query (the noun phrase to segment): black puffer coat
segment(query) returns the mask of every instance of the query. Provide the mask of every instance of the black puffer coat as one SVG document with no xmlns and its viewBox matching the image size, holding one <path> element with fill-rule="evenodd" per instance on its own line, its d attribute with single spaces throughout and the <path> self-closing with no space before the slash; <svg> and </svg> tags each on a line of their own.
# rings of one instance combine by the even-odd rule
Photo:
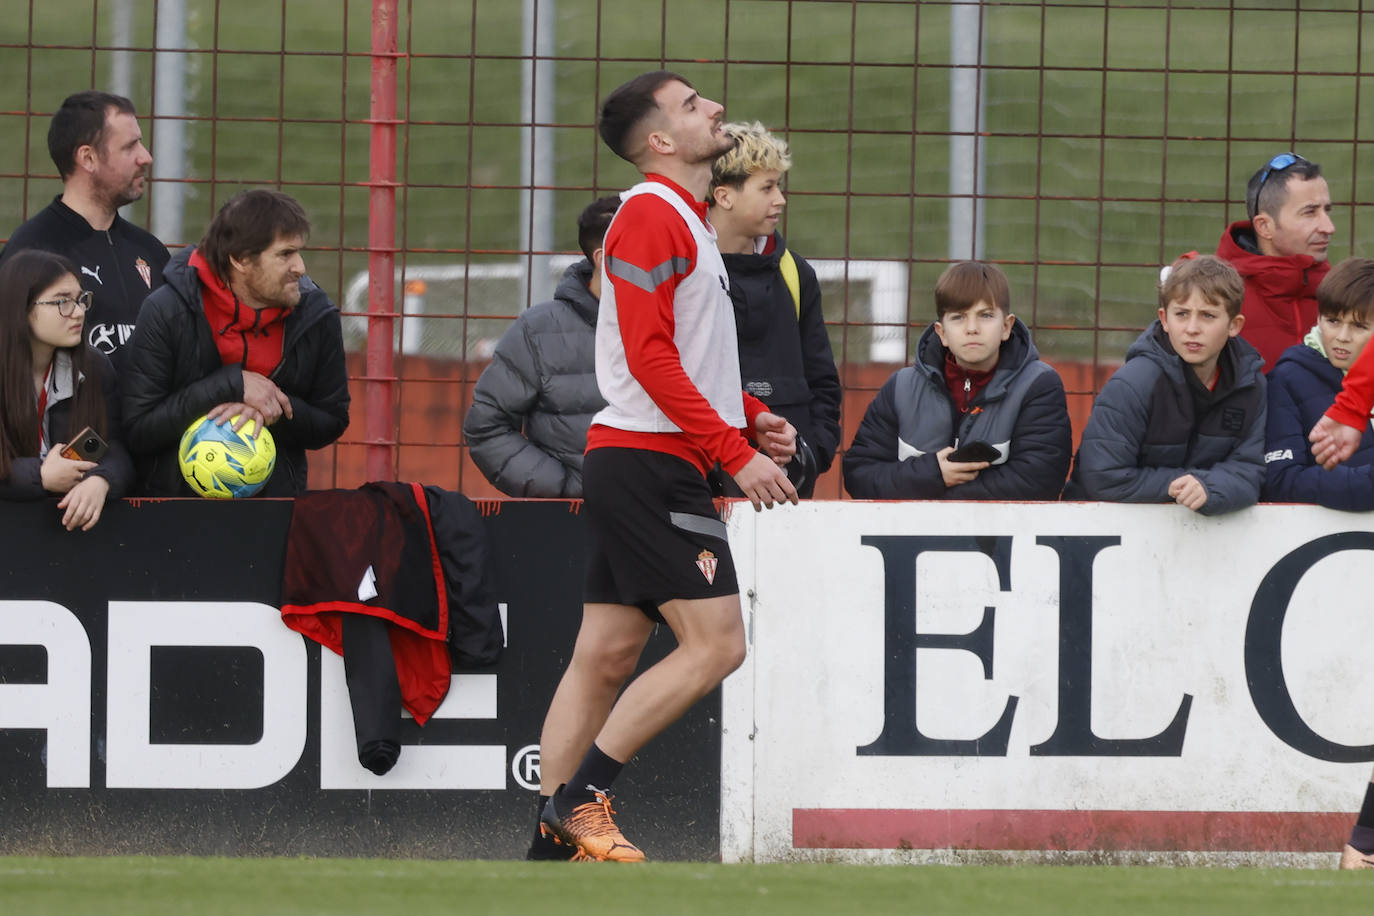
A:
<svg viewBox="0 0 1374 916">
<path fill-rule="evenodd" d="M 782 275 L 780 261 L 786 246 L 782 236 L 774 232 L 772 250 L 765 254 L 722 253 L 730 280 L 730 291 L 735 317 L 743 389 L 763 401 L 772 411 L 792 422 L 813 452 L 819 474 L 829 469 L 840 443 L 840 407 L 843 393 L 824 320 L 820 287 L 813 267 L 793 251 L 798 273 L 800 304 L 794 301 Z"/>
<path fill-rule="evenodd" d="M 126 442 L 138 470 L 138 493 L 151 496 L 194 496 L 181 477 L 176 456 L 180 438 L 190 423 L 219 404 L 243 400 L 243 373 L 239 365 L 224 365 L 203 310 L 200 277 L 189 263 L 190 247 L 174 255 L 164 274 L 165 284 L 148 297 L 140 311 L 121 380 Z M 336 441 L 348 426 L 350 398 L 339 311 L 323 291 L 306 276 L 300 282 L 302 297 L 284 321 L 283 358 L 270 377 L 291 400 L 293 418 L 282 417 L 270 427 L 277 449 L 276 469 L 257 496 L 289 498 L 307 490 L 306 450 L 322 448 Z"/>
</svg>

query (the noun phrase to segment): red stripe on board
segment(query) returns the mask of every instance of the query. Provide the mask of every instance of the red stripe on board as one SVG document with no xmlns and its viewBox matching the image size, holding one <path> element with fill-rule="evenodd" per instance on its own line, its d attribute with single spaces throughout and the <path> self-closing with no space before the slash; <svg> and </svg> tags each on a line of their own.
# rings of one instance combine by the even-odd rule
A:
<svg viewBox="0 0 1374 916">
<path fill-rule="evenodd" d="M 1255 851 L 1314 852 L 1340 850 L 1356 817 L 1352 813 L 1054 810 L 793 809 L 793 848 L 820 848 L 1030 850 Z"/>
</svg>

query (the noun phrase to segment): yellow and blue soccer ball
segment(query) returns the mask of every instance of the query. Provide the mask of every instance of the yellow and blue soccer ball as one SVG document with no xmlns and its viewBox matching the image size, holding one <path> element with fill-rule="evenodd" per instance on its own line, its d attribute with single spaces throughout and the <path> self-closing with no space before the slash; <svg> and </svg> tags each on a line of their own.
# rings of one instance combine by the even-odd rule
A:
<svg viewBox="0 0 1374 916">
<path fill-rule="evenodd" d="M 237 417 L 218 423 L 203 416 L 191 423 L 181 438 L 178 453 L 180 470 L 188 486 L 201 497 L 223 499 L 249 497 L 259 491 L 269 479 L 275 466 L 276 448 L 271 433 L 264 428 L 258 436 L 252 436 L 256 424 L 250 419 L 236 432 L 231 428 Z"/>
</svg>

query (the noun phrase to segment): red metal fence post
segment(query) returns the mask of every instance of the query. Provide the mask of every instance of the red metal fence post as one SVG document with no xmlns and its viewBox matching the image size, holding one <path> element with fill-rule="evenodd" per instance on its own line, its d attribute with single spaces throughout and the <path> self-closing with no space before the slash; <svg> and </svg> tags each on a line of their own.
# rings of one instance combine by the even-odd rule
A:
<svg viewBox="0 0 1374 916">
<path fill-rule="evenodd" d="M 396 443 L 393 388 L 395 377 L 393 344 L 394 296 L 396 171 L 398 0 L 373 0 L 370 121 L 368 262 L 369 268 L 369 314 L 365 382 L 366 422 L 366 472 L 368 480 L 384 480 L 396 477 L 394 455 Z"/>
</svg>

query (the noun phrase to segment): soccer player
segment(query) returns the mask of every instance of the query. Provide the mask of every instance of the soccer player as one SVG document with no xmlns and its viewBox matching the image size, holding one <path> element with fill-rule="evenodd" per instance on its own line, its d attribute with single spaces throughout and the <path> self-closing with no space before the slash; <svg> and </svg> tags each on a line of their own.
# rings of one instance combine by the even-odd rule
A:
<svg viewBox="0 0 1374 916">
<path fill-rule="evenodd" d="M 718 460 L 756 509 L 798 499 L 782 468 L 795 452 L 796 428 L 741 391 L 735 329 L 727 273 L 705 211 L 712 163 L 735 142 L 722 129 L 723 106 L 700 96 L 687 80 L 669 71 L 653 71 L 634 78 L 611 93 L 600 107 L 599 132 L 610 149 L 637 167 L 646 179 L 627 191 L 606 236 L 596 347 L 597 378 L 608 406 L 592 420 L 583 472 L 586 515 L 590 532 L 583 615 L 571 661 L 551 702 L 541 737 L 541 829 L 527 857 L 558 858 L 555 842 L 576 851 L 574 858 L 640 862 L 645 856 L 613 823 L 609 787 L 631 755 L 713 689 L 744 660 L 746 647 L 737 583 L 724 525 L 714 510 L 705 476 Z M 657 622 L 667 622 L 678 642 L 677 648 L 621 691 Z M 745 430 L 765 449 L 756 451 Z"/>
<path fill-rule="evenodd" d="M 1358 454 L 1368 455 L 1367 433 L 1374 401 L 1374 348 L 1369 347 L 1369 314 L 1374 305 L 1374 261 L 1352 258 L 1337 266 L 1320 285 L 1317 296 L 1323 304 L 1323 332 L 1328 321 L 1326 297 L 1330 299 L 1330 310 L 1340 316 L 1338 325 L 1358 317 L 1362 326 L 1354 331 L 1356 342 L 1345 346 L 1353 351 L 1342 364 L 1328 354 L 1334 366 L 1346 373 L 1335 400 L 1309 432 L 1314 460 L 1329 471 Z M 1374 780 L 1372 776 L 1350 837 L 1341 851 L 1340 869 L 1374 869 Z M 1358 459 L 1354 465 L 1340 468 L 1341 473 L 1330 475 L 1331 482 L 1323 481 L 1327 486 L 1346 481 L 1353 502 L 1367 484 L 1369 465 Z M 1364 508 L 1362 503 L 1344 508 Z"/>
</svg>

